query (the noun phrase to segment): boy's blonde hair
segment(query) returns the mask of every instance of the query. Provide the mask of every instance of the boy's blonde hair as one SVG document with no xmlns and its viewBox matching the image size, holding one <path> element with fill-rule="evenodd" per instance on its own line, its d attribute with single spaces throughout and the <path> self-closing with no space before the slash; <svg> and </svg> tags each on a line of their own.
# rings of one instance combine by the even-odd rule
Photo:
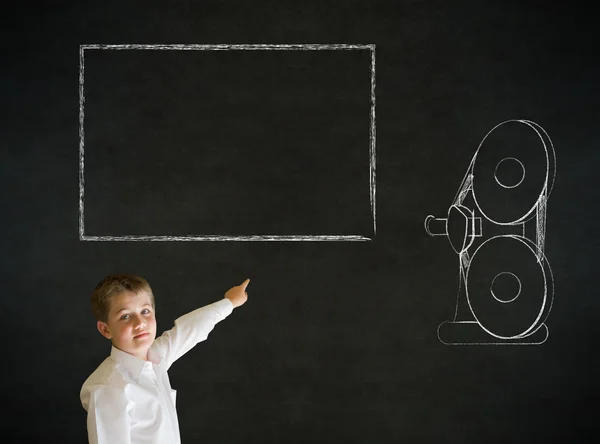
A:
<svg viewBox="0 0 600 444">
<path fill-rule="evenodd" d="M 107 323 L 110 307 L 110 301 L 116 296 L 125 292 L 130 292 L 136 294 L 144 290 L 149 296 L 154 309 L 155 305 L 154 296 L 148 282 L 142 277 L 136 275 L 124 274 L 113 274 L 105 277 L 98 283 L 91 297 L 91 304 L 93 313 L 97 320 Z"/>
</svg>

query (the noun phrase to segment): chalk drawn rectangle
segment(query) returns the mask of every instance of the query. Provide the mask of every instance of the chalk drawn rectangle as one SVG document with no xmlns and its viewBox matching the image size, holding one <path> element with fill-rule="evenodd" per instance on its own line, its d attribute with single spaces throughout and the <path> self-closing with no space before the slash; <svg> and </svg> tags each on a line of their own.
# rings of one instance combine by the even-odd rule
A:
<svg viewBox="0 0 600 444">
<path fill-rule="evenodd" d="M 85 235 L 84 211 L 85 193 L 84 159 L 85 133 L 84 123 L 85 119 L 85 87 L 84 83 L 85 61 L 85 51 L 94 50 L 113 50 L 117 51 L 130 50 L 175 51 L 229 51 L 233 50 L 252 51 L 327 51 L 366 50 L 370 52 L 370 107 L 369 136 L 369 193 L 373 230 L 373 237 L 376 233 L 376 135 L 375 112 L 375 44 L 369 44 L 248 44 L 214 44 L 210 45 L 192 44 L 147 45 L 137 44 L 87 44 L 80 45 L 79 82 L 79 136 L 80 140 L 79 149 L 79 237 L 81 241 L 264 241 L 369 241 L 373 238 L 362 235 L 218 235 L 201 235 L 172 236 L 168 235 L 127 235 L 117 236 Z"/>
</svg>

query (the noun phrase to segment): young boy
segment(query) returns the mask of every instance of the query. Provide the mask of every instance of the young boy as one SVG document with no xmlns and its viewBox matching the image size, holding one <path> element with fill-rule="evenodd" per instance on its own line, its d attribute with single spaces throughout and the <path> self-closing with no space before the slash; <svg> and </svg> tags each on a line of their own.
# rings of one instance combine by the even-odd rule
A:
<svg viewBox="0 0 600 444">
<path fill-rule="evenodd" d="M 154 296 L 148 282 L 142 277 L 131 275 L 109 275 L 100 282 L 92 294 L 92 309 L 97 320 L 97 327 L 101 334 L 112 342 L 111 353 L 89 377 L 82 386 L 80 396 L 83 407 L 88 412 L 87 423 L 89 444 L 179 444 L 180 440 L 178 421 L 175 404 L 175 392 L 171 387 L 167 371 L 174 362 L 199 342 L 205 340 L 216 324 L 228 316 L 237 307 L 245 303 L 247 299 L 246 289 L 249 279 L 227 291 L 222 300 L 195 310 L 175 320 L 175 326 L 156 339 L 156 324 Z"/>
</svg>

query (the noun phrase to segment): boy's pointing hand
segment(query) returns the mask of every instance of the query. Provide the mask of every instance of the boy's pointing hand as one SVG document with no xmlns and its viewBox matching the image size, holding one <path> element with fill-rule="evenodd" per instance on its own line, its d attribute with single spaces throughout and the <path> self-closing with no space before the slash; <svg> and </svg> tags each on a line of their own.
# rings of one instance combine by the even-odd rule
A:
<svg viewBox="0 0 600 444">
<path fill-rule="evenodd" d="M 247 301 L 248 297 L 246 292 L 246 288 L 251 280 L 248 277 L 241 285 L 235 286 L 228 290 L 225 294 L 225 298 L 228 298 L 232 303 L 234 308 L 238 307 L 242 305 Z"/>
</svg>

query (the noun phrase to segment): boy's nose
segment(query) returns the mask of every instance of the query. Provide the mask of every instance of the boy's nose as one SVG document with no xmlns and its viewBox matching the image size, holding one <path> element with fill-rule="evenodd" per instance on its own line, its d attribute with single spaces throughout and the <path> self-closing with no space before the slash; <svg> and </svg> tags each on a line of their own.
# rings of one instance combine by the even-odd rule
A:
<svg viewBox="0 0 600 444">
<path fill-rule="evenodd" d="M 134 327 L 135 329 L 139 329 L 145 326 L 145 323 L 143 319 L 139 317 L 136 317 L 134 321 Z"/>
</svg>

